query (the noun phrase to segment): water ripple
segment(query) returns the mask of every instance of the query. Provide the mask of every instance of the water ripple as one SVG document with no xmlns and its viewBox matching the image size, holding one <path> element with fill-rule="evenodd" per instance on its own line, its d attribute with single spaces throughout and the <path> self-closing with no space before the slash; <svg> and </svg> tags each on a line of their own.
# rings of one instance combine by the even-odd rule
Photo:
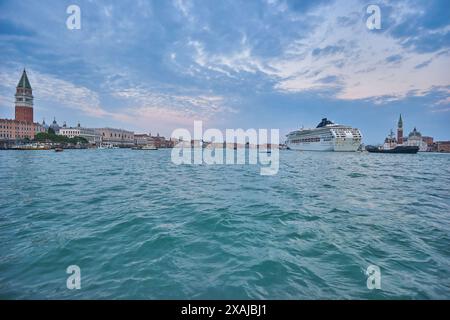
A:
<svg viewBox="0 0 450 320">
<path fill-rule="evenodd" d="M 450 156 L 440 154 L 419 154 L 415 156 L 347 153 L 281 152 L 280 172 L 274 177 L 263 177 L 256 166 L 176 166 L 170 162 L 170 149 L 151 152 L 133 152 L 129 150 L 68 150 L 62 153 L 46 152 L 1 152 L 0 183 L 0 298 L 101 299 L 115 298 L 130 299 L 228 299 L 385 299 L 390 298 L 409 299 L 450 298 L 450 195 L 449 178 Z M 82 290 L 66 290 L 66 267 L 72 264 L 79 265 L 82 271 Z M 380 266 L 382 273 L 382 290 L 367 290 L 365 270 L 371 263 Z"/>
</svg>

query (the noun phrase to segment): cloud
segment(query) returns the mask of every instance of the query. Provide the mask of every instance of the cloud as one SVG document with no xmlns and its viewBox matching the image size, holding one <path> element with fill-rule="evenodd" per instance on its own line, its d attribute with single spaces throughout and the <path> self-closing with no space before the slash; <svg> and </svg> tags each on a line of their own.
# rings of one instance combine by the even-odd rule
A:
<svg viewBox="0 0 450 320">
<path fill-rule="evenodd" d="M 394 54 L 394 55 L 389 56 L 384 60 L 388 63 L 399 63 L 402 59 L 403 58 L 402 55 L 398 54 Z"/>
<path fill-rule="evenodd" d="M 165 93 L 142 88 L 132 87 L 124 89 L 115 89 L 112 94 L 115 97 L 124 100 L 127 105 L 126 112 L 135 115 L 139 117 L 143 115 L 148 120 L 169 120 L 173 123 L 177 122 L 182 123 L 190 122 L 192 124 L 194 120 L 200 120 L 207 121 L 221 113 L 234 113 L 238 111 L 224 104 L 224 98 L 220 96 L 198 94 L 200 95 L 189 95 L 183 94 Z"/>
<path fill-rule="evenodd" d="M 409 51 L 405 50 L 405 41 L 412 41 L 416 32 L 405 34 L 401 37 L 393 35 L 396 27 L 420 12 L 422 5 L 414 7 L 404 1 L 389 6 L 382 4 L 382 15 L 384 32 L 369 31 L 365 25 L 366 14 L 363 2 L 354 0 L 347 2 L 326 2 L 324 6 L 304 6 L 310 11 L 302 13 L 317 22 L 303 32 L 301 36 L 285 35 L 291 39 L 286 42 L 280 53 L 273 56 L 260 55 L 252 40 L 246 33 L 242 33 L 239 42 L 235 42 L 234 50 L 223 52 L 208 51 L 208 44 L 192 37 L 187 44 L 194 49 L 193 58 L 197 68 L 190 69 L 193 75 L 201 76 L 213 73 L 219 73 L 229 78 L 240 79 L 249 75 L 260 75 L 260 80 L 272 83 L 275 90 L 285 92 L 321 91 L 325 89 L 334 97 L 341 100 L 371 99 L 379 103 L 407 98 L 413 92 L 419 96 L 423 95 L 434 87 L 448 85 L 450 80 L 445 71 L 450 68 L 449 56 L 443 50 L 431 51 L 427 50 Z M 427 24 L 434 27 L 429 34 L 440 35 L 445 40 L 446 23 L 433 24 L 431 20 L 427 20 Z M 290 9 L 297 11 L 296 3 L 287 2 L 287 6 L 283 6 L 281 1 L 272 1 L 268 3 L 284 11 Z"/>
<path fill-rule="evenodd" d="M 420 1 L 413 0 L 407 1 L 385 2 L 382 7 L 383 16 L 389 35 L 399 40 L 403 47 L 414 50 L 421 53 L 433 52 L 450 47 L 450 31 L 449 22 L 450 2 L 446 0 L 430 0 L 425 3 Z"/>
<path fill-rule="evenodd" d="M 317 82 L 325 84 L 336 83 L 340 82 L 339 81 L 339 78 L 337 76 L 331 75 L 329 76 L 328 76 L 318 79 Z"/>
<path fill-rule="evenodd" d="M 179 0 L 150 2 L 139 0 L 133 6 L 121 1 L 110 1 L 107 5 L 89 1 L 81 1 L 83 28 L 78 32 L 69 32 L 65 26 L 65 4 L 34 4 L 18 2 L 5 3 L 0 17 L 10 31 L 0 32 L 1 59 L 6 62 L 1 69 L 14 67 L 8 76 L 1 78 L 0 95 L 7 97 L 12 93 L 4 91 L 9 75 L 15 80 L 10 85 L 14 88 L 19 66 L 27 65 L 34 74 L 37 106 L 52 102 L 69 112 L 78 112 L 94 118 L 113 119 L 133 126 L 137 123 L 183 122 L 194 119 L 220 120 L 254 107 L 248 104 L 249 98 L 269 97 L 260 103 L 262 112 L 269 110 L 271 105 L 311 96 L 325 98 L 329 104 L 357 100 L 376 104 L 424 96 L 441 101 L 445 96 L 433 96 L 433 88 L 449 86 L 450 53 L 448 33 L 450 29 L 446 13 L 448 2 L 436 1 L 425 3 L 415 0 L 379 1 L 382 17 L 382 31 L 369 31 L 365 25 L 367 3 L 359 0 L 339 1 L 290 1 L 284 0 L 207 2 L 196 0 Z M 34 16 L 38 7 L 42 14 Z"/>
<path fill-rule="evenodd" d="M 230 77 L 235 77 L 237 73 L 244 72 L 248 73 L 265 72 L 266 68 L 258 58 L 253 56 L 250 48 L 246 45 L 244 36 L 241 45 L 238 49 L 231 53 L 227 54 L 213 54 L 207 53 L 202 43 L 198 41 L 189 41 L 189 45 L 195 49 L 194 56 L 194 60 L 196 64 L 211 71 L 222 73 Z"/>
<path fill-rule="evenodd" d="M 450 80 L 444 71 L 450 67 L 450 61 L 448 57 L 436 58 L 440 53 L 426 53 L 405 51 L 401 42 L 387 33 L 371 32 L 365 28 L 364 15 L 359 13 L 360 23 L 354 24 L 344 24 L 336 22 L 335 16 L 353 16 L 353 10 L 359 6 L 363 9 L 360 3 L 354 2 L 344 6 L 341 2 L 332 8 L 324 18 L 322 25 L 314 30 L 300 45 L 292 45 L 290 56 L 284 56 L 273 60 L 268 64 L 278 71 L 272 74 L 279 78 L 275 88 L 290 92 L 301 92 L 307 90 L 321 89 L 323 85 L 323 79 L 339 78 L 341 82 L 336 82 L 334 94 L 334 98 L 346 100 L 371 99 L 378 102 L 403 99 L 409 96 L 411 90 L 416 90 L 416 95 L 422 95 L 435 86 L 449 85 Z M 336 61 L 335 54 L 339 57 L 339 64 L 332 63 Z M 420 64 L 433 58 L 433 60 L 416 68 Z M 306 70 L 308 75 L 315 74 L 312 78 L 305 77 Z M 397 14 L 401 15 L 402 9 L 398 8 Z M 332 80 L 327 83 L 332 85 Z"/>
<path fill-rule="evenodd" d="M 317 48 L 312 51 L 312 55 L 316 57 L 322 57 L 337 54 L 335 53 L 340 53 L 344 51 L 344 47 L 343 46 L 333 45 L 329 45 L 323 48 Z"/>
<path fill-rule="evenodd" d="M 420 63 L 413 68 L 417 69 L 420 69 L 426 67 L 431 63 L 432 59 L 429 59 L 425 61 L 421 63 Z"/>
</svg>

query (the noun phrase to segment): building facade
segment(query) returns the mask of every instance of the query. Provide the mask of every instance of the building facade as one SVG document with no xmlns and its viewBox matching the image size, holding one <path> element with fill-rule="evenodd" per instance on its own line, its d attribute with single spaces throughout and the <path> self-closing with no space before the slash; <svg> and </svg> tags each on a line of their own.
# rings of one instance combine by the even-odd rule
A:
<svg viewBox="0 0 450 320">
<path fill-rule="evenodd" d="M 420 152 L 424 152 L 428 151 L 428 146 L 426 142 L 424 142 L 422 136 L 420 132 L 414 127 L 413 131 L 409 134 L 407 139 L 403 139 L 407 141 L 405 141 L 405 145 L 410 146 L 418 146 Z"/>
<path fill-rule="evenodd" d="M 33 108 L 33 102 L 34 98 L 32 93 L 32 89 L 25 69 L 24 68 L 22 75 L 16 88 L 15 101 L 15 119 L 0 119 L 0 140 L 4 141 L 8 141 L 29 139 L 33 139 L 36 133 L 45 132 L 45 128 L 39 123 L 34 123 Z"/>
<path fill-rule="evenodd" d="M 433 143 L 433 151 L 437 152 L 441 152 L 450 153 L 450 141 L 436 141 L 438 142 Z"/>
<path fill-rule="evenodd" d="M 135 145 L 140 146 L 151 144 L 154 142 L 151 136 L 147 134 L 134 134 L 134 141 Z"/>
<path fill-rule="evenodd" d="M 160 136 L 158 133 L 156 136 L 152 136 L 151 133 L 149 134 L 136 134 L 134 135 L 135 139 L 135 145 L 139 146 L 148 145 L 155 146 L 153 147 L 160 148 L 170 148 L 174 147 L 175 143 L 176 142 L 171 139 L 167 140 L 164 136 Z"/>
<path fill-rule="evenodd" d="M 68 138 L 81 137 L 85 138 L 90 144 L 100 144 L 101 142 L 101 138 L 100 134 L 97 133 L 95 129 L 80 127 L 82 126 L 78 123 L 77 127 L 68 127 L 64 125 L 59 130 L 59 135 L 62 135 L 68 137 Z"/>
<path fill-rule="evenodd" d="M 41 125 L 37 123 L 33 123 L 8 119 L 0 119 L 0 140 L 19 140 L 28 138 L 29 139 L 33 139 L 36 133 L 45 132 L 45 128 Z"/>
<path fill-rule="evenodd" d="M 121 129 L 107 128 L 96 128 L 95 131 L 100 137 L 102 143 L 120 147 L 131 147 L 135 144 L 134 132 Z"/>
<path fill-rule="evenodd" d="M 433 146 L 434 140 L 434 138 L 429 136 L 422 136 L 422 138 L 423 142 L 427 144 L 427 150 L 430 151 L 431 151 Z"/>
<path fill-rule="evenodd" d="M 153 141 L 154 145 L 158 148 L 172 148 L 175 144 L 172 140 L 172 139 L 167 140 L 164 136 L 160 136 L 158 132 L 156 136 L 151 136 L 151 138 Z"/>
</svg>

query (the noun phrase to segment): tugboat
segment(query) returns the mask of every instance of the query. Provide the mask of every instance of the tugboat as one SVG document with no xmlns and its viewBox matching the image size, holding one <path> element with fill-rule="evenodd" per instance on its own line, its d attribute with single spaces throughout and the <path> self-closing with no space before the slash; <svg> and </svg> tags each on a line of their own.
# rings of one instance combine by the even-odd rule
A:
<svg viewBox="0 0 450 320">
<path fill-rule="evenodd" d="M 417 146 L 401 145 L 397 144 L 397 142 L 395 138 L 392 129 L 390 135 L 386 138 L 384 143 L 383 146 L 366 146 L 366 150 L 369 152 L 374 153 L 396 153 L 411 154 L 415 154 L 419 151 L 419 147 Z"/>
</svg>

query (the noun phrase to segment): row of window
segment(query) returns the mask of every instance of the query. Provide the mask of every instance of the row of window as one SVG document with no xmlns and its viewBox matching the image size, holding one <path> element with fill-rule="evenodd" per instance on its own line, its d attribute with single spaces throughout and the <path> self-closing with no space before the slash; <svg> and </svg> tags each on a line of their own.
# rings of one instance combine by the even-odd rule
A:
<svg viewBox="0 0 450 320">
<path fill-rule="evenodd" d="M 127 139 L 131 139 L 132 137 L 128 135 L 122 134 L 123 135 L 114 133 L 114 137 L 115 137 Z M 110 138 L 112 138 L 113 137 L 113 133 L 110 133 Z M 102 136 L 105 137 L 105 133 L 103 131 Z"/>
<path fill-rule="evenodd" d="M 31 95 L 31 90 L 29 89 L 17 89 L 16 92 L 19 93 L 30 93 Z"/>
<path fill-rule="evenodd" d="M 67 131 L 65 130 L 60 132 L 62 133 L 60 134 L 65 135 L 70 134 L 74 135 L 78 135 L 81 133 L 78 131 Z"/>
<path fill-rule="evenodd" d="M 32 131 L 35 129 L 32 127 L 28 127 L 22 128 L 15 126 L 17 127 L 7 126 L 0 126 L 0 129 L 8 129 L 10 130 L 14 129 L 18 131 L 18 130 L 25 131 Z"/>
<path fill-rule="evenodd" d="M 320 142 L 320 138 L 318 137 L 314 137 L 312 138 L 306 138 L 291 140 L 292 143 L 296 143 L 313 142 Z"/>
<path fill-rule="evenodd" d="M 14 136 L 10 134 L 6 133 L 0 133 L 0 138 L 13 138 Z M 17 135 L 14 137 L 18 138 L 22 138 L 29 137 L 28 135 Z"/>
</svg>

